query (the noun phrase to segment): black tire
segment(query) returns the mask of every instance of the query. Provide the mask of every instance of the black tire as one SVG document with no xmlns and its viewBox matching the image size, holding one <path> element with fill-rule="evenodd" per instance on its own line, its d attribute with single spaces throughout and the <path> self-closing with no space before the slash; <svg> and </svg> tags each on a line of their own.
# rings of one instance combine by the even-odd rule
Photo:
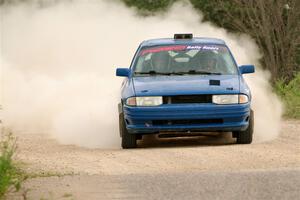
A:
<svg viewBox="0 0 300 200">
<path fill-rule="evenodd" d="M 238 136 L 237 132 L 232 132 L 232 136 L 233 138 L 237 138 L 237 134 Z"/>
<path fill-rule="evenodd" d="M 137 146 L 137 138 L 135 134 L 130 134 L 127 130 L 126 125 L 125 123 L 123 114 L 120 114 L 119 119 L 119 125 L 120 133 L 122 140 L 121 144 L 123 149 L 134 148 L 138 147 Z"/>
<path fill-rule="evenodd" d="M 233 132 L 233 136 L 236 136 L 237 140 L 237 144 L 248 144 L 252 143 L 253 134 L 254 122 L 254 113 L 252 109 L 250 112 L 249 124 L 248 128 L 244 131 L 239 131 Z"/>
</svg>

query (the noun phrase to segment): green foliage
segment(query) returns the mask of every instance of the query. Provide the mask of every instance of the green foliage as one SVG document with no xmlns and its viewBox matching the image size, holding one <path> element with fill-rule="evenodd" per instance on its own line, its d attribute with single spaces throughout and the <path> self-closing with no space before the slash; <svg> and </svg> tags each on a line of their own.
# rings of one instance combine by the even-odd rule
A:
<svg viewBox="0 0 300 200">
<path fill-rule="evenodd" d="M 162 11 L 168 8 L 169 6 L 170 5 L 176 1 L 177 0 L 123 0 L 123 1 L 127 6 L 131 7 L 135 7 L 144 14 L 148 15 L 152 13 L 154 13 L 158 11 Z"/>
<path fill-rule="evenodd" d="M 298 73 L 289 83 L 285 83 L 285 81 L 284 80 L 280 80 L 275 83 L 275 89 L 276 93 L 280 95 L 280 96 L 284 102 L 285 106 L 285 116 L 288 117 L 296 118 L 300 119 L 300 73 Z"/>
<path fill-rule="evenodd" d="M 12 135 L 10 132 L 9 134 L 5 134 L 1 135 L 0 146 L 0 199 L 4 199 L 5 197 L 5 193 L 12 188 L 13 188 L 17 191 L 20 189 L 21 185 L 21 181 L 23 180 L 22 173 L 16 165 L 13 160 L 13 157 L 16 151 L 17 146 L 16 145 L 16 140 Z"/>
<path fill-rule="evenodd" d="M 227 16 L 229 10 L 233 15 L 234 15 L 238 17 L 239 14 L 237 9 L 232 2 L 233 1 L 223 1 L 223 3 L 221 7 L 217 0 L 190 0 L 190 1 L 195 8 L 201 11 L 204 15 L 204 21 L 209 21 L 214 23 L 218 26 L 222 27 L 228 30 L 228 31 L 235 32 L 237 31 L 236 28 L 232 26 L 232 24 Z"/>
</svg>

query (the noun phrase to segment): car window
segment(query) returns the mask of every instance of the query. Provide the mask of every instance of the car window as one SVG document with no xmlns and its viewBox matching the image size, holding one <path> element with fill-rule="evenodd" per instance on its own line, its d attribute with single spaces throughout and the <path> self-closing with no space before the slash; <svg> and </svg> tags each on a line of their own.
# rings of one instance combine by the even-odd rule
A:
<svg viewBox="0 0 300 200">
<path fill-rule="evenodd" d="M 141 49 L 137 56 L 137 60 L 134 67 L 135 74 L 147 74 L 147 72 L 157 72 L 157 74 L 171 73 L 175 73 L 190 74 L 187 72 L 193 72 L 197 75 L 197 72 L 205 72 L 215 74 L 237 74 L 237 69 L 235 64 L 230 53 L 226 47 L 221 45 L 171 45 L 167 46 L 161 46 L 146 48 Z"/>
</svg>

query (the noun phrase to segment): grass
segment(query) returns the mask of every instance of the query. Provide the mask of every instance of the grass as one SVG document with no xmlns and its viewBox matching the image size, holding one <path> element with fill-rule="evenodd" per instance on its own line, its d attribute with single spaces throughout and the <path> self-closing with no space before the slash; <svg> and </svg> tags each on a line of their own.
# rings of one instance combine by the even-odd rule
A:
<svg viewBox="0 0 300 200">
<path fill-rule="evenodd" d="M 16 152 L 17 147 L 16 142 L 16 138 L 10 133 L 4 133 L 2 132 L 0 136 L 0 199 L 5 199 L 5 194 L 8 192 L 14 191 L 18 191 L 21 187 L 21 183 L 24 179 L 23 173 L 22 172 L 19 168 L 14 160 L 14 156 Z"/>
<path fill-rule="evenodd" d="M 295 77 L 294 79 L 287 83 L 283 80 L 280 80 L 275 83 L 275 89 L 276 93 L 280 96 L 284 103 L 285 107 L 285 114 L 284 112 L 285 117 L 289 118 L 293 118 L 300 119 L 300 73 L 298 73 Z"/>
</svg>

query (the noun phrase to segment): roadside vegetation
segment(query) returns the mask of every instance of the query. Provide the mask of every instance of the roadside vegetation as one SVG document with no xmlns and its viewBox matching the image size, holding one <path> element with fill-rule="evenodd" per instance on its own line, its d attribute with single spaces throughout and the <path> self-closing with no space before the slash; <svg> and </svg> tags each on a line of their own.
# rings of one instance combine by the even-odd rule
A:
<svg viewBox="0 0 300 200">
<path fill-rule="evenodd" d="M 10 133 L 5 133 L 2 132 L 0 136 L 0 200 L 5 199 L 5 195 L 9 192 L 14 192 L 19 190 L 21 186 L 21 182 L 24 180 L 24 176 L 22 171 L 20 169 L 17 164 L 14 160 L 14 156 L 16 152 L 17 147 L 16 142 L 16 138 Z"/>
<path fill-rule="evenodd" d="M 17 192 L 21 192 L 21 193 L 25 200 L 27 195 L 28 189 L 21 189 L 22 182 L 29 178 L 52 177 L 54 176 L 59 177 L 70 175 L 76 175 L 72 172 L 62 174 L 55 172 L 47 172 L 49 171 L 34 173 L 29 173 L 22 170 L 21 163 L 16 160 L 15 158 L 17 150 L 17 141 L 16 137 L 14 137 L 12 133 L 0 127 L 0 200 L 5 200 L 7 195 L 11 195 Z M 1 127 L 1 121 L 0 124 Z"/>
<path fill-rule="evenodd" d="M 298 73 L 295 77 L 294 79 L 287 83 L 283 80 L 279 80 L 276 82 L 274 87 L 276 92 L 281 98 L 283 101 L 285 105 L 285 115 L 286 117 L 300 119 L 300 73 Z"/>
</svg>

